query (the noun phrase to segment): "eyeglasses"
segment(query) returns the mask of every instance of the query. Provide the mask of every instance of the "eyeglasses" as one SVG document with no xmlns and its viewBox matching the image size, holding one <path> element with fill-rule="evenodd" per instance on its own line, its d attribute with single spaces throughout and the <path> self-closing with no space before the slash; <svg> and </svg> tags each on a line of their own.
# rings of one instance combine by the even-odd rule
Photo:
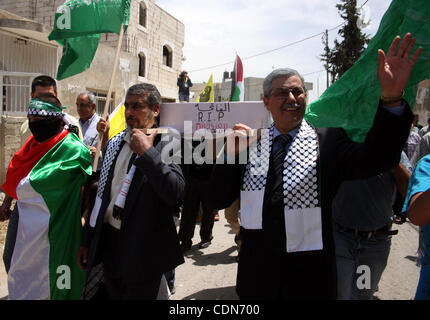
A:
<svg viewBox="0 0 430 320">
<path fill-rule="evenodd" d="M 288 98 L 290 93 L 292 93 L 295 98 L 296 98 L 305 93 L 303 88 L 299 87 L 295 87 L 291 88 L 276 88 L 271 91 L 271 95 L 275 98 L 284 100 Z"/>
</svg>

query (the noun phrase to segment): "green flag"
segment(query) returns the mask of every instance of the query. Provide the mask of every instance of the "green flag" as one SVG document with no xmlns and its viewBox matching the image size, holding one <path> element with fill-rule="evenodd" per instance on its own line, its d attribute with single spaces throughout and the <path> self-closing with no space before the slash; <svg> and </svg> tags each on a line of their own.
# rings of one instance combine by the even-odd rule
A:
<svg viewBox="0 0 430 320">
<path fill-rule="evenodd" d="M 49 36 L 49 40 L 55 40 L 63 46 L 63 55 L 57 71 L 57 79 L 60 80 L 77 74 L 89 68 L 96 52 L 101 33 L 115 33 L 119 34 L 122 22 L 124 25 L 124 32 L 129 24 L 130 4 L 131 0 L 110 0 L 106 1 L 94 0 L 71 0 L 58 7 L 55 15 L 54 28 Z"/>
<path fill-rule="evenodd" d="M 369 44 L 366 50 L 355 64 L 338 80 L 327 89 L 320 98 L 308 106 L 305 117 L 314 127 L 343 127 L 352 140 L 360 142 L 364 141 L 366 134 L 372 125 L 381 94 L 381 88 L 377 76 L 378 48 L 387 52 L 395 36 L 399 35 L 403 38 L 409 31 L 416 40 L 415 50 L 420 46 L 424 48 L 419 59 L 412 70 L 409 81 L 405 88 L 405 98 L 412 108 L 413 107 L 419 82 L 430 77 L 430 0 L 393 0 L 383 18 L 376 34 Z"/>
</svg>

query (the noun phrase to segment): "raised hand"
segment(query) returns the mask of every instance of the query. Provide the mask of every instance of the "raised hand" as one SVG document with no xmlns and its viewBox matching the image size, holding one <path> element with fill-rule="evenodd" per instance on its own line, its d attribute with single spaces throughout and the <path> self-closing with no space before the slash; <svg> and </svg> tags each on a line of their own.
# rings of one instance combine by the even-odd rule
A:
<svg viewBox="0 0 430 320">
<path fill-rule="evenodd" d="M 106 119 L 100 118 L 99 122 L 97 124 L 96 128 L 100 135 L 101 134 L 103 136 L 108 134 L 110 128 L 109 115 L 108 113 Z"/>
<path fill-rule="evenodd" d="M 401 97 L 403 90 L 409 79 L 410 73 L 414 65 L 417 61 L 423 48 L 419 47 L 412 56 L 413 49 L 415 44 L 415 40 L 410 33 L 407 33 L 401 42 L 400 36 L 395 37 L 386 55 L 383 50 L 379 49 L 378 52 L 379 57 L 378 62 L 378 77 L 382 90 L 382 97 L 390 99 L 394 98 Z"/>
<path fill-rule="evenodd" d="M 240 123 L 238 123 L 233 127 L 231 132 L 226 135 L 226 146 L 225 151 L 228 156 L 232 157 L 236 156 L 246 149 L 248 149 L 251 144 L 258 140 L 259 137 L 258 134 L 251 135 L 252 130 L 250 127 Z M 241 144 L 240 140 L 244 140 Z"/>
<path fill-rule="evenodd" d="M 139 129 L 132 129 L 130 142 L 130 146 L 131 150 L 139 156 L 142 154 L 151 147 L 153 146 L 154 139 L 157 134 L 156 130 L 150 134 L 148 135 L 142 131 L 146 131 L 145 130 Z"/>
</svg>

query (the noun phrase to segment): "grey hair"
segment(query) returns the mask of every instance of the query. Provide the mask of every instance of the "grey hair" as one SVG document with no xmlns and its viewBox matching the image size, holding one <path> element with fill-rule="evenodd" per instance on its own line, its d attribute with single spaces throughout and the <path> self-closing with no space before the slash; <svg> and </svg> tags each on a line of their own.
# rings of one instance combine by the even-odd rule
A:
<svg viewBox="0 0 430 320">
<path fill-rule="evenodd" d="M 303 89 L 304 89 L 305 93 L 306 91 L 304 79 L 299 73 L 299 72 L 293 69 L 287 68 L 281 68 L 273 70 L 269 75 L 268 74 L 264 80 L 263 85 L 263 92 L 265 97 L 268 99 L 273 88 L 273 80 L 280 77 L 286 77 L 288 78 L 292 76 L 299 76 L 301 80 Z"/>
<path fill-rule="evenodd" d="M 144 101 L 149 105 L 150 109 L 152 109 L 154 105 L 160 105 L 162 102 L 161 96 L 158 90 L 154 85 L 147 83 L 141 83 L 132 86 L 128 89 L 126 95 L 144 95 Z"/>
<path fill-rule="evenodd" d="M 88 91 L 84 91 L 82 92 L 77 96 L 79 97 L 85 95 L 89 98 L 88 99 L 90 106 L 93 106 L 91 105 L 96 104 L 96 100 L 95 96 L 92 92 Z"/>
</svg>

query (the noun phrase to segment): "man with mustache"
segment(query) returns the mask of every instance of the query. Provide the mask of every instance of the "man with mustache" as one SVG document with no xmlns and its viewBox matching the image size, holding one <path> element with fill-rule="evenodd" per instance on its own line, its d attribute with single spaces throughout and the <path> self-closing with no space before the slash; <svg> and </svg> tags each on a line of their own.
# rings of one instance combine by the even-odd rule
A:
<svg viewBox="0 0 430 320">
<path fill-rule="evenodd" d="M 379 49 L 378 77 L 382 90 L 382 95 L 373 124 L 364 143 L 356 143 L 350 140 L 342 128 L 314 128 L 303 119 L 306 107 L 306 92 L 303 78 L 297 71 L 290 69 L 276 69 L 266 77 L 263 86 L 265 107 L 271 112 L 274 122 L 268 130 L 266 137 L 253 144 L 247 164 L 215 165 L 212 182 L 213 205 L 217 209 L 227 208 L 240 194 L 241 200 L 241 233 L 242 244 L 239 256 L 236 290 L 241 299 L 336 299 L 336 265 L 332 229 L 331 205 L 338 187 L 343 180 L 370 177 L 396 166 L 399 162 L 401 152 L 408 135 L 413 116 L 409 106 L 401 97 L 412 68 L 420 54 L 421 48 L 412 55 L 415 40 L 408 33 L 400 44 L 400 37 L 395 38 L 387 54 Z M 251 128 L 243 124 L 236 124 L 231 135 L 246 137 Z M 266 164 L 261 155 L 269 150 Z M 236 158 L 241 151 L 236 143 Z M 259 171 L 263 166 L 264 172 Z"/>
<path fill-rule="evenodd" d="M 84 230 L 84 241 L 78 253 L 78 262 L 82 268 L 87 268 L 87 285 L 83 293 L 84 299 L 93 296 L 92 280 L 97 277 L 93 270 L 103 270 L 103 279 L 108 299 L 156 299 L 163 290 L 167 291 L 167 284 L 162 274 L 173 269 L 184 261 L 172 216 L 173 210 L 181 204 L 185 185 L 184 179 L 180 166 L 173 163 L 167 164 L 162 159 L 161 152 L 165 145 L 176 141 L 168 141 L 155 133 L 145 134 L 142 129 L 157 128 L 156 118 L 160 112 L 161 96 L 156 87 L 150 84 L 143 83 L 130 87 L 127 92 L 124 105 L 127 128 L 107 142 L 103 161 L 95 204 Z M 105 123 L 99 127 L 107 132 L 108 128 Z"/>
</svg>

